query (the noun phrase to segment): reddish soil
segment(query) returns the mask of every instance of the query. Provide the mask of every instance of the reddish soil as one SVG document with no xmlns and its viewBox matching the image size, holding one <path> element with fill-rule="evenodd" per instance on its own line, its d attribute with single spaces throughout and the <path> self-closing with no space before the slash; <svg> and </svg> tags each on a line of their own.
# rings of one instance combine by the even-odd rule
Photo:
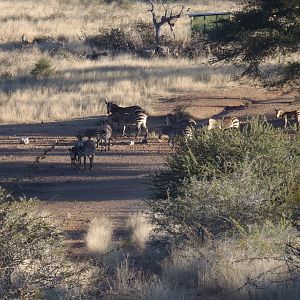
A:
<svg viewBox="0 0 300 300">
<path fill-rule="evenodd" d="M 74 136 L 80 129 L 97 127 L 97 117 L 71 120 L 72 121 L 31 124 L 0 125 L 0 175 L 1 185 L 12 190 L 18 195 L 25 195 L 29 197 L 38 197 L 42 202 L 41 207 L 55 216 L 59 220 L 73 242 L 73 247 L 81 247 L 88 221 L 97 216 L 108 216 L 114 220 L 116 228 L 122 227 L 125 219 L 130 213 L 144 208 L 142 202 L 149 194 L 149 174 L 163 168 L 166 155 L 171 152 L 165 140 L 162 144 L 154 138 L 149 138 L 147 145 L 137 142 L 133 145 L 129 145 L 130 138 L 115 137 L 110 152 L 97 151 L 93 170 L 82 171 L 71 169 L 68 149 L 75 140 Z M 234 115 L 245 121 L 247 117 L 259 114 L 265 115 L 270 119 L 274 119 L 274 108 L 279 107 L 288 110 L 296 108 L 293 96 L 276 94 L 259 89 L 246 87 L 224 90 L 206 91 L 167 98 L 157 99 L 153 106 L 158 108 L 149 119 L 149 125 L 150 132 L 164 122 L 164 115 L 170 112 L 177 106 L 184 106 L 189 113 L 196 119 L 199 127 L 206 124 L 208 117 L 221 117 L 229 115 Z M 19 144 L 20 139 L 24 136 L 29 137 L 30 141 L 29 145 Z M 280 127 L 282 123 L 280 119 L 278 123 Z"/>
</svg>

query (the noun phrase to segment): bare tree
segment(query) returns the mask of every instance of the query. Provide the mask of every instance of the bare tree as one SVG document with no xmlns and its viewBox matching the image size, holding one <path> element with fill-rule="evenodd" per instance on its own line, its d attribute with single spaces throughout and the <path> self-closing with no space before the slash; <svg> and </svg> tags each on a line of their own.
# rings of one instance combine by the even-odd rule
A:
<svg viewBox="0 0 300 300">
<path fill-rule="evenodd" d="M 151 5 L 151 9 L 147 10 L 152 14 L 152 19 L 155 30 L 155 37 L 157 45 L 158 46 L 159 46 L 161 42 L 162 32 L 162 27 L 165 25 L 169 25 L 169 27 L 174 37 L 175 37 L 175 35 L 173 29 L 178 18 L 180 18 L 184 10 L 185 6 L 183 5 L 177 5 L 172 7 L 168 7 L 158 0 L 155 4 L 152 0 L 148 0 Z M 156 15 L 158 5 L 160 5 L 163 9 L 163 14 L 159 16 Z M 174 10 L 177 10 L 177 13 L 174 13 Z"/>
</svg>

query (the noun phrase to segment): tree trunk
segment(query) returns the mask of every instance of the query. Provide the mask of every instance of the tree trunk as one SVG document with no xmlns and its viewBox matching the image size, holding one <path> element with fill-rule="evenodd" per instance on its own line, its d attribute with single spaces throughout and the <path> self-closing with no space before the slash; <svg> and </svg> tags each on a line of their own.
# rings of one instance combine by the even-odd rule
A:
<svg viewBox="0 0 300 300">
<path fill-rule="evenodd" d="M 155 25 L 155 38 L 157 46 L 160 46 L 161 38 L 162 34 L 161 25 L 157 24 L 159 25 Z"/>
</svg>

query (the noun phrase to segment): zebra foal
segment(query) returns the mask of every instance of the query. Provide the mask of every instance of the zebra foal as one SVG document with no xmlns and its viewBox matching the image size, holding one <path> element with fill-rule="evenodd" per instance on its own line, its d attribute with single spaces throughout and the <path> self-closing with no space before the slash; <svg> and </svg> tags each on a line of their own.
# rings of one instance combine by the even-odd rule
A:
<svg viewBox="0 0 300 300">
<path fill-rule="evenodd" d="M 101 151 L 109 151 L 110 149 L 112 133 L 112 127 L 103 120 L 101 120 L 101 124 L 99 128 L 95 129 L 86 129 L 83 133 L 79 132 L 79 135 L 82 135 L 83 137 L 92 138 L 96 138 L 96 148 L 99 148 L 99 143 L 101 147 Z"/>
<path fill-rule="evenodd" d="M 93 167 L 93 161 L 95 154 L 95 143 L 90 139 L 92 138 L 87 138 L 89 139 L 84 141 L 83 142 L 81 134 L 77 136 L 78 139 L 74 145 L 73 147 L 69 148 L 70 157 L 71 161 L 71 167 L 74 168 L 76 167 L 76 163 L 77 163 L 80 170 L 81 166 L 82 159 L 83 157 L 84 169 L 86 169 L 86 163 L 87 157 L 89 160 L 89 164 L 90 162 L 89 168 L 92 169 Z"/>
</svg>

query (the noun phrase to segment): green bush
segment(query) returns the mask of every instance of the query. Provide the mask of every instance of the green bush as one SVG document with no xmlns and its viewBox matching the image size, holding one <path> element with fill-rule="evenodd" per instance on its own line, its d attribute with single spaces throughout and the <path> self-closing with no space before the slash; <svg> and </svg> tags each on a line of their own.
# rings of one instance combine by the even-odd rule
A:
<svg viewBox="0 0 300 300">
<path fill-rule="evenodd" d="M 52 67 L 50 60 L 46 59 L 47 58 L 43 58 L 37 61 L 39 62 L 36 63 L 31 71 L 31 74 L 34 78 L 39 79 L 47 78 L 54 75 L 55 73 L 55 68 Z"/>
<path fill-rule="evenodd" d="M 155 223 L 174 235 L 199 237 L 206 233 L 218 234 L 233 228 L 235 224 L 245 225 L 255 223 L 260 223 L 267 219 L 275 221 L 279 219 L 280 215 L 289 211 L 289 205 L 288 200 L 298 183 L 300 172 L 300 139 L 298 134 L 291 138 L 280 130 L 275 129 L 266 122 L 257 118 L 250 121 L 248 126 L 241 132 L 234 130 L 217 130 L 209 131 L 205 129 L 199 134 L 195 133 L 194 137 L 187 142 L 181 141 L 178 146 L 175 153 L 169 157 L 166 170 L 156 174 L 152 179 L 152 194 L 147 204 L 153 214 Z"/>
</svg>

